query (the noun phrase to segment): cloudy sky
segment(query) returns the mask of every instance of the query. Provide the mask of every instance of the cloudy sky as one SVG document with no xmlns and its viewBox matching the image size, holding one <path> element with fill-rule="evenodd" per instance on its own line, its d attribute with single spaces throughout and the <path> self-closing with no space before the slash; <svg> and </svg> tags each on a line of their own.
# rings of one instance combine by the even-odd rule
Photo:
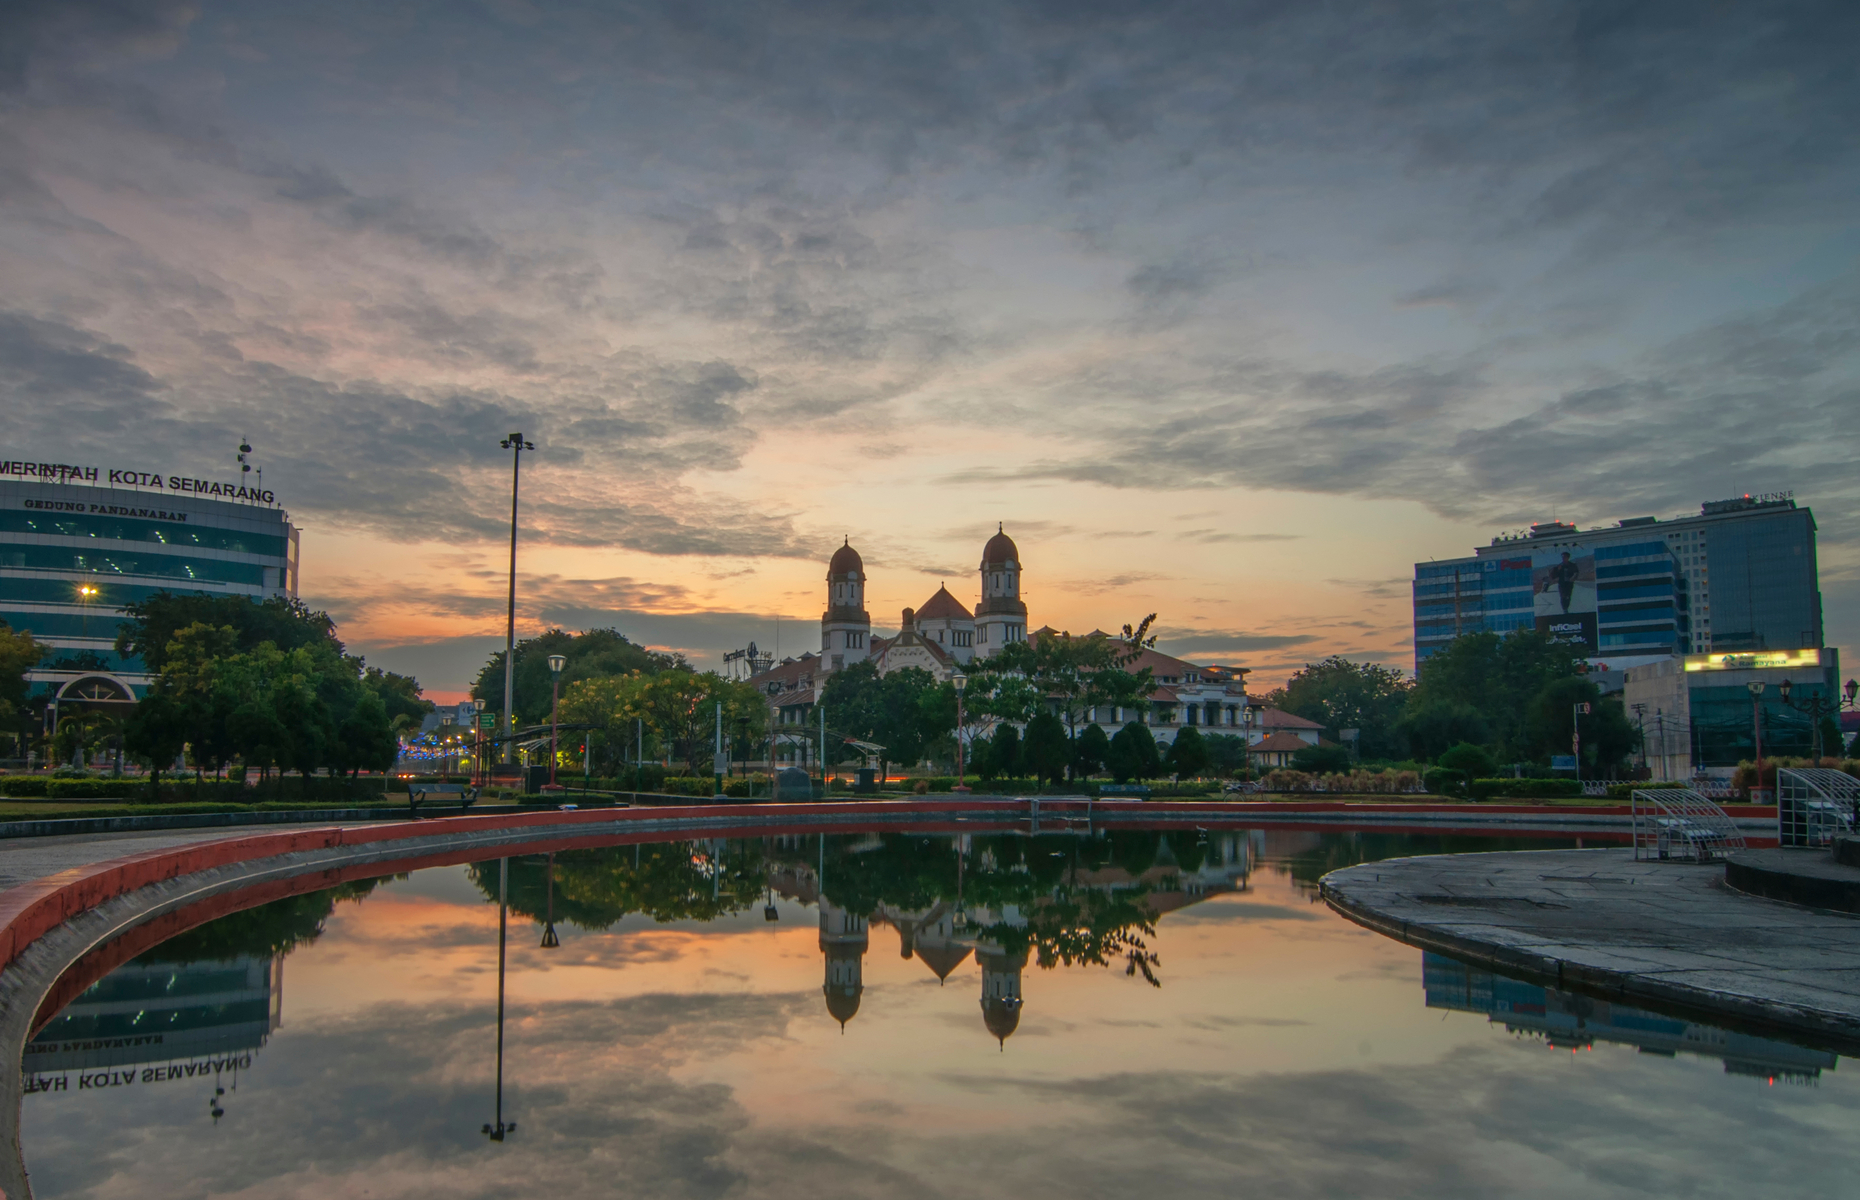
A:
<svg viewBox="0 0 1860 1200">
<path fill-rule="evenodd" d="M 940 3 L 321 3 L 11 0 L 0 23 L 0 386 L 11 456 L 222 472 L 243 436 L 305 534 L 303 589 L 375 663 L 417 671 L 438 695 L 460 689 L 501 636 L 509 463 L 497 440 L 519 428 L 539 447 L 526 465 L 520 627 L 610 625 L 705 664 L 751 638 L 789 653 L 817 645 L 825 557 L 846 536 L 863 552 L 881 626 L 944 582 L 972 602 L 981 541 L 1002 521 L 1021 545 L 1033 622 L 1081 631 L 1158 613 L 1170 649 L 1254 667 L 1267 682 L 1325 652 L 1411 663 L 1406 581 L 1417 558 L 1452 556 L 1531 520 L 1672 516 L 1724 495 L 1791 488 L 1817 512 L 1831 642 L 1860 646 L 1859 395 L 1860 195 L 1860 7 L 1838 3 Z"/>
</svg>

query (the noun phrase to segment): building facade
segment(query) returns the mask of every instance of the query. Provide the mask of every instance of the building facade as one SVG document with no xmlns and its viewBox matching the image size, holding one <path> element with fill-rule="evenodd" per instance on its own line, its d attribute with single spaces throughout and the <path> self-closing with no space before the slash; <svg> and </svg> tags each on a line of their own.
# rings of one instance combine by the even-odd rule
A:
<svg viewBox="0 0 1860 1200">
<path fill-rule="evenodd" d="M 1563 522 L 1540 523 L 1519 534 L 1502 535 L 1470 556 L 1415 564 L 1413 595 L 1416 666 L 1460 634 L 1534 628 L 1580 647 L 1597 669 L 1619 671 L 1676 655 L 1821 648 L 1823 639 L 1814 517 L 1787 495 L 1731 498 L 1702 505 L 1699 513 L 1666 520 L 1646 516 L 1587 531 Z"/>
<path fill-rule="evenodd" d="M 1840 666 L 1835 648 L 1780 651 L 1722 652 L 1668 658 L 1627 670 L 1623 700 L 1632 718 L 1641 726 L 1648 767 L 1661 779 L 1686 779 L 1697 772 L 1727 777 L 1740 762 L 1755 761 L 1759 735 L 1764 758 L 1789 757 L 1838 756 L 1842 749 L 1820 733 L 1811 711 L 1830 713 L 1838 709 Z"/>
<path fill-rule="evenodd" d="M 117 655 L 113 644 L 126 606 L 160 592 L 294 598 L 298 589 L 299 532 L 271 494 L 215 481 L 61 465 L 0 462 L 0 618 L 15 630 L 27 630 L 52 649 L 29 675 L 35 699 L 88 704 L 132 704 L 152 682 L 139 659 Z M 19 468 L 39 468 L 31 477 Z"/>
</svg>

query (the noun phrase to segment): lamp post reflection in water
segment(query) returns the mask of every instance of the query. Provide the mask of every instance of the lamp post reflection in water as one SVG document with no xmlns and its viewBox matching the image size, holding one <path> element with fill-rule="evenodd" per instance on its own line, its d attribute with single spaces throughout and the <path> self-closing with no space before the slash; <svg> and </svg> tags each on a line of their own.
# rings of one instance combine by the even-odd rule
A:
<svg viewBox="0 0 1860 1200">
<path fill-rule="evenodd" d="M 554 852 L 548 852 L 546 875 L 546 915 L 545 928 L 539 948 L 550 949 L 559 947 L 559 939 L 553 924 L 553 868 Z"/>
<path fill-rule="evenodd" d="M 482 1125 L 482 1131 L 491 1141 L 501 1142 L 516 1129 L 516 1122 L 505 1123 L 502 1118 L 502 1109 L 507 919 L 508 859 L 503 857 L 499 864 L 499 924 L 496 1058 L 495 1124 Z"/>
</svg>

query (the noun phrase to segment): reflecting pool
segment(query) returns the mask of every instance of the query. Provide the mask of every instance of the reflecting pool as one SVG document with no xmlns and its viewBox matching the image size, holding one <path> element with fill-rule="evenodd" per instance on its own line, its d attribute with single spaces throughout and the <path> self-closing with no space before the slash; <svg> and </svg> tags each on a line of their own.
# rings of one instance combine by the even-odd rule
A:
<svg viewBox="0 0 1860 1200">
<path fill-rule="evenodd" d="M 620 845 L 414 871 L 236 911 L 138 954 L 89 986 L 34 1037 L 23 1062 L 22 1144 L 37 1197 L 944 1196 L 1827 1196 L 1852 1186 L 1860 1097 L 1834 1054 L 1511 981 L 1397 944 L 1338 918 L 1316 899 L 1315 880 L 1338 865 L 1401 854 L 1508 848 L 1502 841 L 1180 829 L 1054 836 L 881 834 Z"/>
</svg>

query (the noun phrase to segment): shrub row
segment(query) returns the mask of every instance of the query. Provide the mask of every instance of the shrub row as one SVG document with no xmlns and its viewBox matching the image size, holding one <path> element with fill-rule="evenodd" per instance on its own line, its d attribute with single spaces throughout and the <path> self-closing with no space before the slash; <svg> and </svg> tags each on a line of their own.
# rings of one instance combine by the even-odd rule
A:
<svg viewBox="0 0 1860 1200">
<path fill-rule="evenodd" d="M 1555 798 L 1578 797 L 1583 795 L 1581 782 L 1572 778 L 1507 778 L 1485 778 L 1473 780 L 1468 789 L 1472 798 L 1479 800 L 1498 798 Z"/>
<path fill-rule="evenodd" d="M 246 804 L 276 802 L 290 808 L 333 801 L 381 800 L 389 780 L 379 777 L 353 779 L 313 777 L 306 782 L 300 779 L 273 780 L 262 789 L 231 780 L 209 779 L 196 782 L 191 779 L 163 780 L 158 799 L 147 779 L 115 778 L 60 778 L 41 775 L 0 775 L 0 796 L 21 800 L 71 801 L 82 800 L 114 800 L 132 804 L 195 803 L 201 802 Z"/>
</svg>

